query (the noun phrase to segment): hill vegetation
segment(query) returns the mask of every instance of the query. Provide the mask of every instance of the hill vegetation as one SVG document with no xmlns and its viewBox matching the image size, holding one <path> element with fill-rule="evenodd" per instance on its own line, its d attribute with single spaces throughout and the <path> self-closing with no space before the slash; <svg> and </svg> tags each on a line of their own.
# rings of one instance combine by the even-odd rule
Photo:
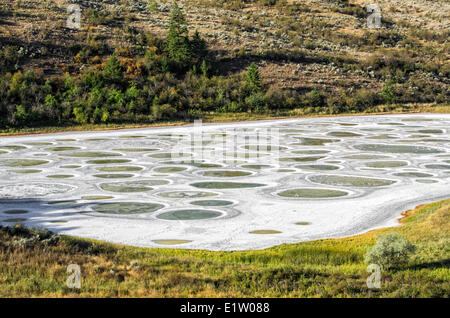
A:
<svg viewBox="0 0 450 318">
<path fill-rule="evenodd" d="M 68 29 L 66 23 L 68 15 L 65 1 L 14 0 L 0 5 L 0 129 L 5 131 L 12 128 L 98 124 L 146 123 L 203 118 L 216 114 L 248 113 L 275 116 L 290 114 L 324 114 L 371 112 L 395 109 L 409 103 L 426 103 L 448 105 L 450 98 L 449 38 L 448 19 L 440 14 L 450 4 L 445 1 L 417 1 L 410 5 L 380 1 L 382 12 L 382 27 L 378 29 L 368 28 L 365 1 L 331 0 L 288 1 L 284 0 L 181 1 L 177 3 L 140 0 L 105 1 L 70 0 L 82 8 L 81 29 Z"/>
</svg>

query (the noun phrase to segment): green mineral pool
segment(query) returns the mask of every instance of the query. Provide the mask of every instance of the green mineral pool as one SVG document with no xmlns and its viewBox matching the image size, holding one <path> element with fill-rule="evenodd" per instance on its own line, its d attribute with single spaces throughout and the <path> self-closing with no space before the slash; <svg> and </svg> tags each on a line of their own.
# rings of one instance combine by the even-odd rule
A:
<svg viewBox="0 0 450 318">
<path fill-rule="evenodd" d="M 316 183 L 335 186 L 361 187 L 375 187 L 388 186 L 397 182 L 393 180 L 375 178 L 354 176 L 334 175 L 314 175 L 309 177 L 309 180 Z"/>
<path fill-rule="evenodd" d="M 6 159 L 1 161 L 2 164 L 9 167 L 23 167 L 36 166 L 46 164 L 50 162 L 46 160 L 30 159 Z"/>
<path fill-rule="evenodd" d="M 212 181 L 208 182 L 200 182 L 192 183 L 191 186 L 193 186 L 197 188 L 208 189 L 236 189 L 249 188 L 253 188 L 265 186 L 265 184 L 256 183 L 252 183 L 230 182 L 219 182 Z"/>
<path fill-rule="evenodd" d="M 159 167 L 154 169 L 155 172 L 162 173 L 174 173 L 181 172 L 187 170 L 187 168 L 183 167 L 178 167 L 174 166 L 176 167 Z"/>
<path fill-rule="evenodd" d="M 297 168 L 305 170 L 337 170 L 341 168 L 338 166 L 332 165 L 318 164 L 314 165 L 298 165 L 294 167 Z"/>
<path fill-rule="evenodd" d="M 138 166 L 110 166 L 106 167 L 102 167 L 96 169 L 99 171 L 104 172 L 122 172 L 139 171 L 143 170 L 143 168 Z"/>
<path fill-rule="evenodd" d="M 200 206 L 228 206 L 234 204 L 234 202 L 225 200 L 198 200 L 200 201 L 196 201 L 190 202 L 190 204 Z"/>
<path fill-rule="evenodd" d="M 217 211 L 211 210 L 189 209 L 185 209 L 181 210 L 177 210 L 163 213 L 158 215 L 157 218 L 167 220 L 197 220 L 217 218 L 217 217 L 222 216 L 222 213 Z"/>
<path fill-rule="evenodd" d="M 333 198 L 347 196 L 349 193 L 345 191 L 335 190 L 330 189 L 308 188 L 298 188 L 292 189 L 282 191 L 277 193 L 278 196 L 289 198 L 301 198 L 312 199 L 329 198 Z"/>
<path fill-rule="evenodd" d="M 408 165 L 408 163 L 404 161 L 373 161 L 375 162 L 370 162 L 366 163 L 367 168 L 368 167 L 375 168 L 391 168 L 400 167 Z"/>
<path fill-rule="evenodd" d="M 212 192 L 194 191 L 167 191 L 169 192 L 165 192 L 159 193 L 159 196 L 166 198 L 182 199 L 189 198 L 195 198 L 206 197 L 217 196 L 218 194 Z"/>
<path fill-rule="evenodd" d="M 432 177 L 433 175 L 431 174 L 419 172 L 403 172 L 399 173 L 395 173 L 394 176 L 404 177 L 415 178 L 423 178 Z"/>
<path fill-rule="evenodd" d="M 28 212 L 27 210 L 17 209 L 12 209 L 14 210 L 9 210 L 3 211 L 4 214 L 13 215 L 23 214 L 27 214 Z"/>
<path fill-rule="evenodd" d="M 110 164 L 117 164 L 128 163 L 132 161 L 128 159 L 100 159 L 98 160 L 91 160 L 86 162 L 89 164 Z"/>
<path fill-rule="evenodd" d="M 133 214 L 150 213 L 154 212 L 164 207 L 164 205 L 156 203 L 150 203 L 128 202 L 120 202 L 118 203 L 106 203 L 97 205 L 93 207 L 93 210 L 100 213 L 113 214 L 119 214 L 124 215 Z"/>
<path fill-rule="evenodd" d="M 31 174 L 38 173 L 42 172 L 42 170 L 34 169 L 22 169 L 18 170 L 9 170 L 7 171 L 11 173 L 24 174 Z"/>
<path fill-rule="evenodd" d="M 146 192 L 153 190 L 153 186 L 156 186 L 169 184 L 169 181 L 165 180 L 141 180 L 139 181 L 120 182 L 112 183 L 104 183 L 100 185 L 100 188 L 106 191 L 121 193 Z"/>
<path fill-rule="evenodd" d="M 119 153 L 107 152 L 96 152 L 90 151 L 92 152 L 86 151 L 88 152 L 76 152 L 64 154 L 61 155 L 69 157 L 89 158 L 94 158 L 99 157 L 97 158 L 106 157 L 110 157 L 123 156 Z"/>
<path fill-rule="evenodd" d="M 423 146 L 399 145 L 377 144 L 360 144 L 353 147 L 356 149 L 366 151 L 371 151 L 389 153 L 404 153 L 425 154 L 440 153 L 444 152 L 443 150 L 436 148 L 427 147 Z"/>
<path fill-rule="evenodd" d="M 282 232 L 275 230 L 257 230 L 249 232 L 251 234 L 278 234 L 282 233 Z"/>
<path fill-rule="evenodd" d="M 132 174 L 95 174 L 94 177 L 106 179 L 117 179 L 130 178 L 135 176 Z"/>
<path fill-rule="evenodd" d="M 201 175 L 205 177 L 239 177 L 252 175 L 252 173 L 247 171 L 233 170 L 212 170 L 208 171 L 203 171 L 199 173 Z"/>
</svg>

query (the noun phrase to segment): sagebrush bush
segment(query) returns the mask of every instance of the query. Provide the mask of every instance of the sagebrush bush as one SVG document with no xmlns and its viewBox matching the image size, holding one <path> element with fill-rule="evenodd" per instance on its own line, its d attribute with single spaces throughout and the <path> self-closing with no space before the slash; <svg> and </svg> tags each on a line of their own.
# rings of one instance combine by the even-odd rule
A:
<svg viewBox="0 0 450 318">
<path fill-rule="evenodd" d="M 397 268 L 407 263 L 410 257 L 415 251 L 415 246 L 396 233 L 389 233 L 379 237 L 376 243 L 372 248 L 368 249 L 365 255 L 365 263 L 370 264 L 376 264 L 385 270 Z"/>
</svg>

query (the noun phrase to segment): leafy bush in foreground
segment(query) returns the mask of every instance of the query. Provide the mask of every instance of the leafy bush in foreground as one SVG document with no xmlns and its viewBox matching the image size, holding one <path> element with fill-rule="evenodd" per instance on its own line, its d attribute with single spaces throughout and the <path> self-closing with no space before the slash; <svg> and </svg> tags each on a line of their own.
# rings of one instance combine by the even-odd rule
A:
<svg viewBox="0 0 450 318">
<path fill-rule="evenodd" d="M 368 264 L 376 264 L 386 270 L 393 268 L 397 268 L 407 263 L 410 257 L 415 251 L 415 246 L 407 241 L 402 237 L 395 233 L 389 233 L 380 237 L 379 237 L 375 245 L 371 248 L 367 250 L 365 257 L 365 262 Z"/>
</svg>

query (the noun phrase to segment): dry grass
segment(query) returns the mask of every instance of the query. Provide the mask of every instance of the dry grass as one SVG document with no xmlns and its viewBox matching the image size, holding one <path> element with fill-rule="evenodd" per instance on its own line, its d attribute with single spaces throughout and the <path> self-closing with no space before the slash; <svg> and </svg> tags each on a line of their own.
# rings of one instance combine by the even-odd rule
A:
<svg viewBox="0 0 450 318">
<path fill-rule="evenodd" d="M 347 238 L 323 240 L 280 246 L 260 251 L 228 252 L 217 252 L 162 249 L 147 249 L 116 245 L 89 240 L 62 237 L 56 246 L 44 246 L 41 242 L 30 248 L 13 247 L 9 244 L 19 237 L 7 233 L 5 229 L 0 230 L 0 297 L 225 297 L 449 297 L 450 283 L 449 253 L 450 239 L 450 200 L 420 206 L 405 213 L 401 227 L 376 230 L 365 234 Z M 370 291 L 366 286 L 367 271 L 362 259 L 366 249 L 375 243 L 377 236 L 391 231 L 400 233 L 417 246 L 417 252 L 409 264 L 400 270 L 383 272 L 382 287 L 379 291 Z M 72 263 L 80 264 L 82 272 L 82 286 L 79 290 L 66 288 L 67 266 Z"/>
</svg>

